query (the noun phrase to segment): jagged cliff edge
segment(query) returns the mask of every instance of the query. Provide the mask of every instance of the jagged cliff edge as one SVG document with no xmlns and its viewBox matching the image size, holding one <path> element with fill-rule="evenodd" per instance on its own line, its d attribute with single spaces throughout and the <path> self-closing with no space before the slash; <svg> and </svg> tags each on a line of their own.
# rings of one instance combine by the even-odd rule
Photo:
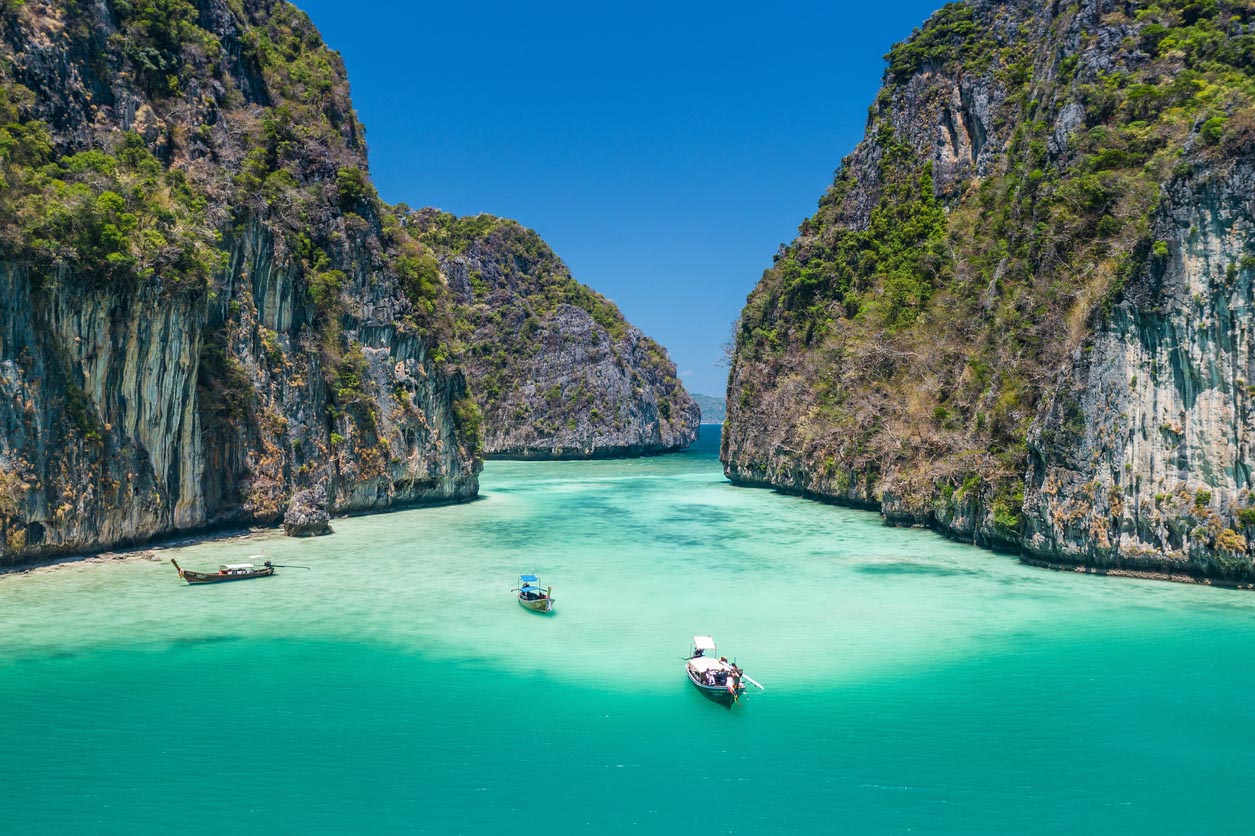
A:
<svg viewBox="0 0 1255 836">
<path fill-rule="evenodd" d="M 1255 270 L 1253 10 L 1241 3 L 1085 3 L 974 2 L 947 6 L 890 55 L 885 85 L 870 114 L 867 138 L 843 164 L 832 187 L 749 299 L 738 331 L 722 454 L 728 478 L 876 508 L 891 522 L 929 525 L 965 541 L 1023 552 L 1029 560 L 1101 571 L 1246 584 L 1254 581 L 1255 503 L 1250 490 L 1255 364 L 1251 334 Z"/>
<path fill-rule="evenodd" d="M 423 282 L 424 253 L 378 199 L 368 181 L 362 128 L 351 107 L 342 61 L 324 46 L 304 13 L 274 0 L 28 2 L 0 9 L 0 147 L 6 180 L 0 235 L 0 563 L 103 547 L 224 523 L 276 521 L 295 488 L 323 485 L 334 512 L 466 499 L 477 491 L 476 431 L 462 373 L 448 363 L 452 324 L 444 288 Z"/>
<path fill-rule="evenodd" d="M 456 352 L 471 384 L 471 392 L 483 415 L 483 451 L 487 457 L 553 459 L 647 455 L 682 450 L 695 440 L 700 417 L 698 408 L 677 377 L 675 366 L 663 348 L 625 320 L 616 305 L 573 278 L 566 266 L 537 234 L 515 222 L 483 214 L 462 219 L 430 208 L 405 215 L 406 230 L 434 250 L 453 296 Z"/>
</svg>

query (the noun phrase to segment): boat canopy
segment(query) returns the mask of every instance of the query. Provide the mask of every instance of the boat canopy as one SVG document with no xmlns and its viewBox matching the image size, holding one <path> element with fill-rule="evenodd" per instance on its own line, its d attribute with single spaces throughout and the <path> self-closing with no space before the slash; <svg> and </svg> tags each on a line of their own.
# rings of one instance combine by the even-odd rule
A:
<svg viewBox="0 0 1255 836">
<path fill-rule="evenodd" d="M 693 643 L 695 649 L 703 651 L 713 651 L 716 649 L 716 645 L 712 637 L 708 636 L 694 636 Z"/>
<path fill-rule="evenodd" d="M 250 570 L 255 568 L 253 563 L 242 563 L 240 564 L 227 564 L 220 566 L 220 569 L 227 571 L 238 570 Z"/>
<path fill-rule="evenodd" d="M 526 575 L 521 575 L 519 579 L 525 583 L 538 582 L 539 578 L 534 575 L 528 574 Z"/>
</svg>

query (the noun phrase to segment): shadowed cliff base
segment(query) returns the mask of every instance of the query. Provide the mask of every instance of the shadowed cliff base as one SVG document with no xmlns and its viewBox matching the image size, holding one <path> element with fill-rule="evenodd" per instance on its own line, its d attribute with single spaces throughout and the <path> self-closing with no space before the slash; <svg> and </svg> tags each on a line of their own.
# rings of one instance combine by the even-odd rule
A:
<svg viewBox="0 0 1255 836">
<path fill-rule="evenodd" d="M 764 489 L 821 503 L 876 513 L 887 527 L 922 528 L 953 541 L 984 548 L 994 553 L 1017 558 L 1022 564 L 1049 570 L 1124 578 L 1173 582 L 1255 591 L 1255 574 L 1239 566 L 1220 566 L 1210 569 L 1164 559 L 1124 559 L 1112 564 L 1095 563 L 1080 557 L 1075 560 L 1037 556 L 1027 552 L 1014 541 L 1003 539 L 991 541 L 959 533 L 934 521 L 918 522 L 911 518 L 894 519 L 887 516 L 879 503 L 852 500 L 774 484 L 764 481 L 728 477 L 729 482 L 738 487 L 750 489 Z"/>
<path fill-rule="evenodd" d="M 785 495 L 796 496 L 818 502 L 880 513 L 880 505 L 875 502 L 837 497 L 780 484 L 765 480 L 744 478 L 731 476 L 725 472 L 725 476 L 734 486 L 747 488 L 768 489 Z"/>
<path fill-rule="evenodd" d="M 266 524 L 243 518 L 206 523 L 198 528 L 166 530 L 146 537 L 134 537 L 76 547 L 72 546 L 40 550 L 32 549 L 17 555 L 9 553 L 0 554 L 0 573 L 93 559 L 117 553 L 123 555 L 140 554 L 146 550 L 188 545 L 222 539 L 242 538 L 263 532 L 284 531 L 285 527 L 282 519 Z M 396 501 L 389 505 L 354 511 L 341 511 L 329 517 L 331 523 L 338 519 L 385 514 L 422 508 L 432 508 L 477 502 L 482 499 L 477 489 L 472 493 L 441 498 Z M 335 536 L 333 530 L 317 536 Z"/>
<path fill-rule="evenodd" d="M 0 574 L 82 562 L 102 562 L 120 559 L 158 559 L 160 550 L 222 540 L 245 540 L 256 535 L 285 530 L 282 522 L 265 525 L 225 521 L 195 529 L 164 532 L 147 539 L 136 539 L 83 549 L 35 554 L 14 561 L 0 560 Z M 336 520 L 378 515 L 424 508 L 434 508 L 478 502 L 484 498 L 477 491 L 473 494 L 453 498 L 394 503 L 390 506 L 361 511 L 336 514 L 329 518 L 333 524 Z M 333 531 L 318 536 L 333 537 Z"/>
<path fill-rule="evenodd" d="M 1045 560 L 1027 555 L 1021 555 L 1021 562 L 1031 566 L 1058 571 L 1147 580 L 1152 580 L 1213 586 L 1236 589 L 1255 590 L 1255 577 L 1242 580 L 1236 580 L 1164 567 L 1159 569 L 1153 568 L 1096 566 L 1079 563 Z"/>
</svg>

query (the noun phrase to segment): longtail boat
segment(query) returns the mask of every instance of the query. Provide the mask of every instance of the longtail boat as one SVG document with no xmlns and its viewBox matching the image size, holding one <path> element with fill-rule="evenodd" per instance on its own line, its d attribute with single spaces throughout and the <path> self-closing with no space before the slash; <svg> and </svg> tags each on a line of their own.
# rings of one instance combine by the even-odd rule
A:
<svg viewBox="0 0 1255 836">
<path fill-rule="evenodd" d="M 737 702 L 745 690 L 745 681 L 763 689 L 761 685 L 747 676 L 736 664 L 721 656 L 716 657 L 717 649 L 713 638 L 709 636 L 694 636 L 690 654 L 686 660 L 686 673 L 689 680 L 704 696 L 730 708 Z"/>
<path fill-rule="evenodd" d="M 520 576 L 520 586 L 514 590 L 518 593 L 517 599 L 520 606 L 530 610 L 549 614 L 553 609 L 554 600 L 551 593 L 552 587 L 540 588 L 538 576 L 528 574 Z"/>
<path fill-rule="evenodd" d="M 260 568 L 251 563 L 231 564 L 222 564 L 217 572 L 209 573 L 182 569 L 174 558 L 170 560 L 178 572 L 179 576 L 189 584 L 200 584 L 217 583 L 242 580 L 272 576 L 275 572 L 275 566 L 267 559 Z"/>
</svg>

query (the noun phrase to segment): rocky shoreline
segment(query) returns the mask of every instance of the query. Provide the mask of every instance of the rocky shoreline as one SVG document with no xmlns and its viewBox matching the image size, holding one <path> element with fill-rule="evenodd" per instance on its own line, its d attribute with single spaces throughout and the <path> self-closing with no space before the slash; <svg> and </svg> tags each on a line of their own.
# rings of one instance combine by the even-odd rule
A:
<svg viewBox="0 0 1255 836">
<path fill-rule="evenodd" d="M 1242 590 L 1255 590 L 1255 583 L 1234 581 L 1197 574 L 1124 568 L 1084 564 L 1077 564 L 1044 560 L 1021 554 L 1020 562 L 1030 566 L 1056 571 L 1105 576 L 1170 582 Z"/>
<path fill-rule="evenodd" d="M 342 519 L 380 515 L 423 508 L 432 508 L 476 502 L 483 498 L 477 494 L 469 497 L 454 498 L 443 501 L 421 501 L 409 503 L 397 503 L 385 508 L 340 513 L 328 517 L 328 531 L 320 535 L 288 534 L 284 523 L 279 520 L 267 525 L 251 525 L 245 528 L 229 523 L 170 533 L 128 543 L 114 544 L 99 551 L 87 549 L 79 551 L 37 556 L 32 559 L 0 564 L 0 577 L 9 574 L 21 574 L 32 570 L 87 562 L 98 563 L 140 557 L 162 550 L 218 541 L 241 540 L 267 533 L 281 533 L 292 537 L 315 536 L 330 536 L 335 533 L 330 523 Z"/>
<path fill-rule="evenodd" d="M 1255 590 L 1255 582 L 1208 575 L 1183 565 L 1179 570 L 1163 566 L 1163 561 L 1148 565 L 1106 565 L 1094 563 L 1047 559 L 1030 553 L 1019 547 L 974 541 L 971 536 L 962 536 L 952 529 L 932 521 L 920 522 L 907 517 L 894 517 L 887 514 L 880 503 L 848 499 L 762 481 L 728 477 L 729 482 L 737 487 L 753 489 L 765 489 L 815 502 L 878 514 L 885 525 L 890 527 L 922 529 L 953 541 L 966 544 L 999 555 L 1014 557 L 1024 565 L 1055 571 L 1123 578 L 1171 582 L 1239 590 Z"/>
</svg>

